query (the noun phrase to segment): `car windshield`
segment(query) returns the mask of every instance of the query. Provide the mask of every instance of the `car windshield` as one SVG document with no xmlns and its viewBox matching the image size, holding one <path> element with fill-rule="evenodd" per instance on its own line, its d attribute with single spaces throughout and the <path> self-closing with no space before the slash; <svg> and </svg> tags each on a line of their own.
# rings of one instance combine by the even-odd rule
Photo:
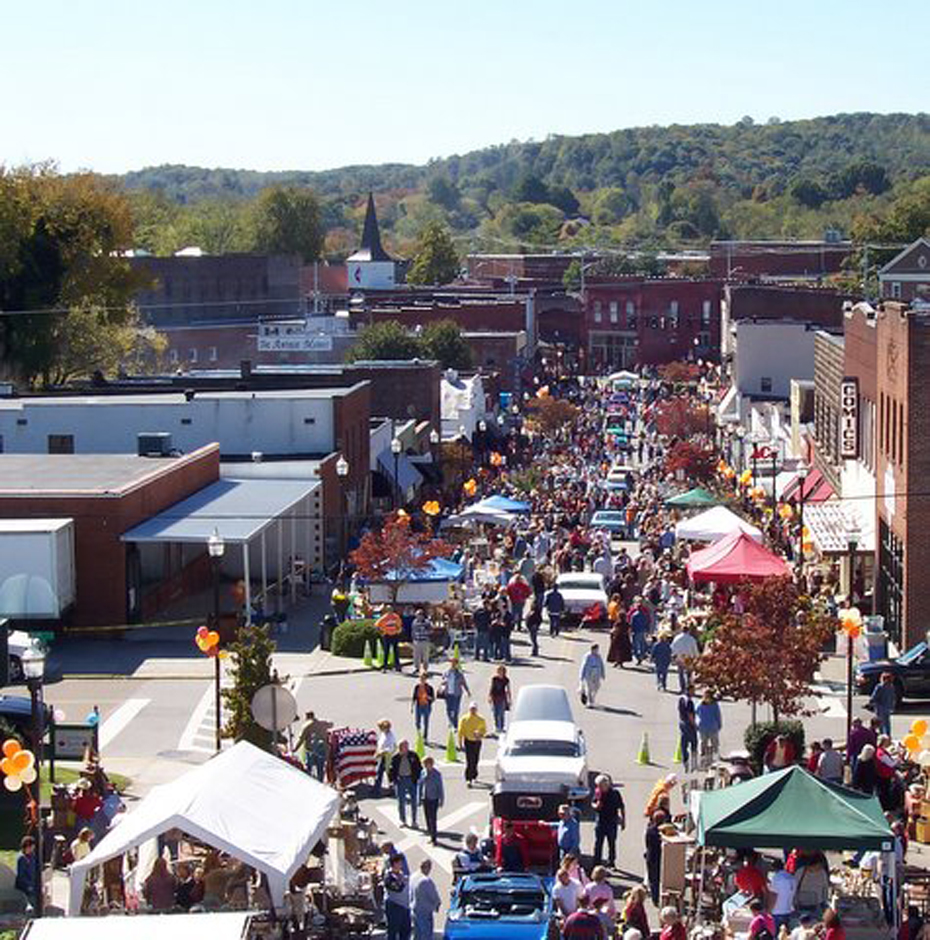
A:
<svg viewBox="0 0 930 940">
<path fill-rule="evenodd" d="M 507 891 L 484 887 L 463 891 L 461 898 L 461 905 L 466 917 L 493 919 L 503 917 L 532 917 L 545 908 L 545 896 L 541 892 L 530 890 Z"/>
<path fill-rule="evenodd" d="M 580 590 L 595 591 L 603 589 L 603 585 L 600 579 L 593 579 L 567 578 L 558 580 L 558 585 L 561 590 Z"/>
<path fill-rule="evenodd" d="M 511 718 L 511 723 L 526 721 L 562 721 L 573 722 L 573 717 L 567 693 L 563 687 L 544 685 L 527 685 L 519 690 Z"/>
<path fill-rule="evenodd" d="M 922 659 L 928 650 L 927 642 L 920 642 L 898 658 L 898 662 L 904 665 L 910 665 Z"/>
<path fill-rule="evenodd" d="M 620 512 L 614 511 L 599 511 L 594 514 L 593 519 L 595 523 L 600 522 L 608 522 L 621 521 L 623 520 L 623 516 Z"/>
<path fill-rule="evenodd" d="M 513 756 L 568 757 L 580 757 L 580 749 L 578 743 L 574 741 L 554 740 L 518 740 L 508 747 L 508 755 Z"/>
</svg>

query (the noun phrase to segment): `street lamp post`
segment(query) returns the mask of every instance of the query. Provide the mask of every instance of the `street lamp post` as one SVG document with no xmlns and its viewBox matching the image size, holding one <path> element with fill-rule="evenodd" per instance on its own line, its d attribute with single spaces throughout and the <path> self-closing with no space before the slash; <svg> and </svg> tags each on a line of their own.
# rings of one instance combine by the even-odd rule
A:
<svg viewBox="0 0 930 940">
<path fill-rule="evenodd" d="M 736 430 L 736 435 L 739 442 L 739 463 L 740 471 L 744 470 L 745 452 L 744 454 L 745 447 L 744 442 L 746 433 L 745 428 L 741 425 L 739 425 Z"/>
<path fill-rule="evenodd" d="M 340 455 L 336 462 L 335 467 L 336 473 L 340 482 L 340 486 L 342 517 L 340 529 L 341 531 L 341 550 L 340 554 L 344 557 L 347 545 L 347 530 L 348 496 L 345 487 L 350 468 L 348 462 L 343 455 Z"/>
<path fill-rule="evenodd" d="M 399 479 L 399 458 L 402 448 L 402 444 L 399 438 L 394 437 L 391 442 L 391 451 L 393 455 L 394 465 L 394 493 L 393 508 L 397 510 L 400 499 L 401 491 Z"/>
<path fill-rule="evenodd" d="M 220 633 L 220 571 L 222 560 L 225 550 L 225 542 L 216 527 L 207 540 L 208 553 L 211 561 L 213 584 L 213 629 Z M 214 655 L 215 728 L 215 747 L 217 754 L 221 749 L 221 731 L 222 727 L 221 708 L 221 667 L 219 655 Z"/>
<path fill-rule="evenodd" d="M 30 695 L 31 702 L 32 746 L 37 774 L 35 804 L 35 846 L 34 853 L 36 873 L 36 886 L 35 917 L 42 917 L 44 912 L 44 851 L 43 828 L 41 805 L 41 778 L 43 751 L 44 723 L 43 687 L 45 663 L 45 651 L 36 642 L 22 654 L 21 661 L 23 673 Z"/>
<path fill-rule="evenodd" d="M 485 464 L 487 448 L 487 423 L 484 419 L 480 419 L 477 425 L 477 428 L 480 434 L 479 460 L 482 465 Z"/>
<path fill-rule="evenodd" d="M 433 461 L 436 467 L 436 475 L 438 478 L 438 489 L 441 497 L 444 489 L 442 476 L 441 461 L 440 433 L 434 428 L 430 431 L 429 438 Z"/>
<path fill-rule="evenodd" d="M 847 531 L 848 565 L 848 606 L 853 607 L 855 557 L 860 537 L 860 531 L 857 523 L 852 520 Z M 846 707 L 846 733 L 848 742 L 852 725 L 853 703 L 853 637 L 847 632 Z"/>
<path fill-rule="evenodd" d="M 796 573 L 799 580 L 803 574 L 804 556 L 804 509 L 806 495 L 805 488 L 808 471 L 806 467 L 801 467 L 798 472 L 798 477 L 800 481 L 799 496 L 798 533 L 798 550 L 796 568 Z"/>
</svg>

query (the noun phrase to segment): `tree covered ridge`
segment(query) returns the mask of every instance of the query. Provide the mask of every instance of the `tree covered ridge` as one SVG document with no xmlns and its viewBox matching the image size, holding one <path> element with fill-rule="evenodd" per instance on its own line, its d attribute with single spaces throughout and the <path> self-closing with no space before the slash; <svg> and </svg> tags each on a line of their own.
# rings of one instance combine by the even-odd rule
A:
<svg viewBox="0 0 930 940">
<path fill-rule="evenodd" d="M 322 171 L 263 171 L 166 165 L 129 172 L 120 178 L 126 188 L 159 191 L 166 199 L 183 204 L 210 198 L 249 199 L 270 185 L 312 186 L 322 198 L 344 196 L 367 191 L 418 190 L 435 178 L 445 178 L 460 189 L 512 190 L 524 176 L 537 176 L 549 185 L 583 191 L 612 187 L 634 188 L 667 179 L 677 186 L 697 176 L 749 199 L 757 186 L 765 186 L 776 196 L 796 177 L 828 177 L 856 162 L 878 163 L 894 179 L 911 179 L 930 170 L 930 114 L 878 114 L 863 112 L 803 120 L 754 123 L 746 119 L 732 126 L 709 124 L 640 127 L 580 136 L 553 135 L 543 141 L 512 142 L 431 161 L 421 166 L 394 163 L 349 166 Z"/>
</svg>

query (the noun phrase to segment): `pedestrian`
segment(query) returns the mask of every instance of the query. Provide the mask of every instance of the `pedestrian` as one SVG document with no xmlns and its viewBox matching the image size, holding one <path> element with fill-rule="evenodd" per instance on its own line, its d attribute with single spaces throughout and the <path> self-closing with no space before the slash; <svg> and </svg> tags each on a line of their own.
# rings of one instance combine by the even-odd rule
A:
<svg viewBox="0 0 930 940">
<path fill-rule="evenodd" d="M 555 883 L 551 892 L 554 907 L 557 914 L 566 919 L 577 910 L 579 898 L 584 894 L 584 889 L 579 882 L 571 878 L 570 873 L 567 868 L 561 867 L 557 873 Z"/>
<path fill-rule="evenodd" d="M 450 727 L 454 730 L 458 729 L 461 702 L 464 693 L 471 694 L 465 675 L 461 668 L 459 659 L 453 656 L 449 666 L 442 678 L 439 694 L 445 701 L 448 720 Z"/>
<path fill-rule="evenodd" d="M 644 938 L 652 937 L 645 906 L 645 901 L 648 895 L 646 887 L 640 883 L 633 886 L 627 894 L 623 914 L 623 922 L 627 928 L 637 929 Z"/>
<path fill-rule="evenodd" d="M 839 915 L 834 908 L 827 907 L 823 915 L 824 940 L 845 940 L 846 934 Z"/>
<path fill-rule="evenodd" d="M 822 745 L 822 752 L 818 761 L 817 776 L 826 781 L 840 786 L 843 782 L 844 764 L 842 755 L 834 747 L 832 739 L 824 738 Z"/>
<path fill-rule="evenodd" d="M 873 729 L 864 725 L 862 719 L 857 716 L 853 718 L 846 746 L 846 758 L 855 773 L 857 760 L 862 749 L 866 744 L 870 744 L 874 747 L 877 741 L 877 735 Z"/>
<path fill-rule="evenodd" d="M 579 690 L 582 703 L 590 708 L 594 707 L 599 689 L 606 676 L 606 668 L 599 651 L 599 645 L 594 643 L 582 661 L 579 672 Z"/>
<path fill-rule="evenodd" d="M 663 907 L 660 913 L 660 921 L 662 925 L 662 929 L 660 933 L 660 940 L 687 940 L 687 933 L 685 927 L 681 922 L 679 912 L 673 907 Z"/>
<path fill-rule="evenodd" d="M 880 681 L 873 690 L 869 699 L 868 706 L 874 713 L 879 722 L 879 729 L 882 734 L 891 735 L 891 716 L 897 704 L 897 691 L 894 684 L 894 678 L 891 672 L 882 672 Z"/>
<path fill-rule="evenodd" d="M 776 940 L 776 923 L 774 917 L 766 911 L 765 905 L 762 899 L 755 896 L 750 902 L 749 907 L 751 916 L 748 934 L 748 940 Z"/>
<path fill-rule="evenodd" d="M 421 862 L 419 873 L 413 876 L 410 883 L 410 896 L 413 915 L 413 930 L 414 940 L 433 940 L 434 934 L 434 917 L 442 905 L 441 898 L 436 885 L 431 876 L 431 861 L 427 859 Z"/>
<path fill-rule="evenodd" d="M 490 645 L 491 611 L 490 602 L 485 599 L 472 615 L 472 621 L 475 631 L 475 661 L 490 661 Z"/>
<path fill-rule="evenodd" d="M 876 748 L 871 744 L 865 744 L 861 749 L 858 756 L 852 778 L 852 785 L 854 789 L 873 796 L 878 785 L 877 774 L 877 767 L 875 759 Z"/>
<path fill-rule="evenodd" d="M 390 719 L 383 718 L 377 723 L 378 735 L 376 745 L 376 754 L 377 766 L 374 787 L 374 796 L 377 800 L 382 794 L 381 787 L 385 774 L 389 768 L 391 760 L 397 748 L 397 742 Z"/>
<path fill-rule="evenodd" d="M 476 702 L 471 702 L 467 714 L 461 718 L 458 727 L 458 742 L 460 748 L 464 748 L 466 756 L 465 779 L 468 787 L 471 788 L 478 775 L 478 767 L 482 741 L 486 734 L 487 729 L 485 719 L 478 713 L 478 706 Z"/>
<path fill-rule="evenodd" d="M 500 664 L 491 680 L 488 701 L 492 708 L 496 732 L 499 736 L 504 733 L 505 727 L 506 712 L 511 708 L 511 686 L 506 667 Z"/>
<path fill-rule="evenodd" d="M 412 827 L 417 829 L 418 791 L 417 785 L 422 772 L 422 767 L 419 757 L 409 749 L 409 742 L 401 739 L 398 743 L 397 752 L 391 760 L 389 771 L 389 779 L 395 787 L 400 825 L 406 829 L 406 804 L 410 802 Z"/>
<path fill-rule="evenodd" d="M 542 620 L 542 603 L 534 596 L 528 613 L 525 622 L 531 645 L 531 655 L 535 657 L 539 655 L 538 636 Z"/>
<path fill-rule="evenodd" d="M 672 659 L 670 637 L 667 632 L 660 632 L 656 641 L 652 646 L 651 655 L 655 671 L 657 688 L 663 691 L 667 691 L 667 678 Z"/>
<path fill-rule="evenodd" d="M 609 619 L 612 623 L 607 659 L 615 668 L 620 668 L 632 659 L 632 651 L 629 628 L 620 606 L 620 595 L 616 593 L 608 606 Z M 610 611 L 613 605 L 617 605 L 617 612 L 615 617 L 610 618 Z"/>
<path fill-rule="evenodd" d="M 763 758 L 763 764 L 768 773 L 783 769 L 795 763 L 797 756 L 795 745 L 786 734 L 778 734 L 770 741 L 765 750 Z"/>
<path fill-rule="evenodd" d="M 687 627 L 683 626 L 671 642 L 671 653 L 678 670 L 679 684 L 679 694 L 683 693 L 690 683 L 691 664 L 700 654 L 700 649 L 694 636 Z"/>
<path fill-rule="evenodd" d="M 433 756 L 426 756 L 423 761 L 423 771 L 419 779 L 418 788 L 418 795 L 423 808 L 427 831 L 432 845 L 436 845 L 438 838 L 438 812 L 444 802 L 444 785 L 441 773 L 435 766 L 435 762 Z"/>
<path fill-rule="evenodd" d="M 490 615 L 489 640 L 490 652 L 490 659 L 496 661 L 500 661 L 504 659 L 504 629 L 503 610 L 499 603 L 491 604 Z"/>
<path fill-rule="evenodd" d="M 524 576 L 518 571 L 509 580 L 506 587 L 506 594 L 510 604 L 510 611 L 513 617 L 514 628 L 519 630 L 523 622 L 524 608 L 527 601 L 532 593 L 532 589 Z"/>
<path fill-rule="evenodd" d="M 544 604 L 549 620 L 549 628 L 550 636 L 557 636 L 561 628 L 561 621 L 565 608 L 565 600 L 556 581 L 552 587 L 545 595 Z"/>
<path fill-rule="evenodd" d="M 413 654 L 413 668 L 415 673 L 428 673 L 430 654 L 430 639 L 432 628 L 432 624 L 421 607 L 416 612 L 411 625 L 411 635 Z"/>
<path fill-rule="evenodd" d="M 414 687 L 411 698 L 411 707 L 414 713 L 416 730 L 422 735 L 424 743 L 429 743 L 429 727 L 431 712 L 435 698 L 435 691 L 429 681 L 425 669 L 420 675 L 419 679 Z"/>
<path fill-rule="evenodd" d="M 397 853 L 390 856 L 389 867 L 383 878 L 383 884 L 385 895 L 385 914 L 387 925 L 386 940 L 410 940 L 411 930 L 410 899 L 410 888 L 409 879 L 404 870 L 405 859 L 401 854 Z"/>
<path fill-rule="evenodd" d="M 710 690 L 705 690 L 701 700 L 696 709 L 697 729 L 700 741 L 700 754 L 703 766 L 708 766 L 716 757 L 719 752 L 719 738 L 722 727 L 722 716 L 720 706 Z"/>
<path fill-rule="evenodd" d="M 650 821 L 645 830 L 645 857 L 647 878 L 649 885 L 651 898 L 654 905 L 658 906 L 660 899 L 660 877 L 662 853 L 662 845 L 661 828 L 668 821 L 668 817 L 662 809 L 653 813 Z"/>
<path fill-rule="evenodd" d="M 587 895 L 583 892 L 578 896 L 576 910 L 566 918 L 563 924 L 561 934 L 562 940 L 605 940 L 604 930 L 599 917 L 589 909 L 589 903 Z"/>
<path fill-rule="evenodd" d="M 595 788 L 592 800 L 592 807 L 596 815 L 593 859 L 595 865 L 600 865 L 602 860 L 602 852 L 606 844 L 607 862 L 610 868 L 614 868 L 616 863 L 618 831 L 625 829 L 625 805 L 621 794 L 608 775 L 600 773 L 595 780 Z"/>
<path fill-rule="evenodd" d="M 404 628 L 400 614 L 386 606 L 384 610 L 375 622 L 375 626 L 381 636 L 382 650 L 382 671 L 386 672 L 390 667 L 389 660 L 393 657 L 393 668 L 397 671 L 401 671 L 399 643 Z"/>
<path fill-rule="evenodd" d="M 558 808 L 557 843 L 561 860 L 567 854 L 577 854 L 580 850 L 580 820 L 573 808 L 567 804 L 561 804 Z"/>
<path fill-rule="evenodd" d="M 693 699 L 693 687 L 687 686 L 678 700 L 678 722 L 680 738 L 680 748 L 682 761 L 686 770 L 693 769 L 696 765 L 698 741 L 696 718 L 696 711 Z"/>
<path fill-rule="evenodd" d="M 601 865 L 595 865 L 591 873 L 591 883 L 587 886 L 586 891 L 590 904 L 594 906 L 600 901 L 604 902 L 606 911 L 612 920 L 616 918 L 616 904 L 613 889 L 608 880 L 608 869 Z"/>
<path fill-rule="evenodd" d="M 508 820 L 504 822 L 501 837 L 496 847 L 495 856 L 495 863 L 498 870 L 506 872 L 525 872 L 527 867 L 527 854 L 525 840 L 522 834 L 518 833 L 512 821 Z"/>
<path fill-rule="evenodd" d="M 639 665 L 646 659 L 648 653 L 646 639 L 649 630 L 650 620 L 642 596 L 637 595 L 633 600 L 633 604 L 627 616 L 632 638 L 632 653 Z"/>
<path fill-rule="evenodd" d="M 782 926 L 788 928 L 793 917 L 795 909 L 795 897 L 797 885 L 795 876 L 785 870 L 783 861 L 779 858 L 774 858 L 771 863 L 771 870 L 768 887 L 769 895 L 772 899 L 771 912 L 775 921 L 776 937 Z"/>
<path fill-rule="evenodd" d="M 299 751 L 300 747 L 304 747 L 306 770 L 315 775 L 320 782 L 324 781 L 328 754 L 327 735 L 332 723 L 318 720 L 313 711 L 307 711 L 305 715 L 305 723 L 295 745 L 295 751 Z"/>
<path fill-rule="evenodd" d="M 20 840 L 20 851 L 17 857 L 15 883 L 15 888 L 24 894 L 32 907 L 36 907 L 38 898 L 37 887 L 39 883 L 38 870 L 38 860 L 35 850 L 35 840 L 32 836 L 26 835 Z"/>
</svg>

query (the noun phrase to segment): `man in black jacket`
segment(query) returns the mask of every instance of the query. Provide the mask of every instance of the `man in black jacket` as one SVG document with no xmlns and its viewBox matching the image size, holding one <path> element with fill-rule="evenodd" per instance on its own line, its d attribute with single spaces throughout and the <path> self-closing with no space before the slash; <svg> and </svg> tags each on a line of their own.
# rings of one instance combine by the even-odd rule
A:
<svg viewBox="0 0 930 940">
<path fill-rule="evenodd" d="M 388 777 L 390 781 L 395 787 L 398 805 L 398 811 L 401 826 L 406 828 L 406 805 L 409 800 L 411 810 L 412 827 L 417 829 L 417 817 L 418 807 L 417 786 L 422 770 L 420 759 L 416 754 L 409 749 L 409 743 L 406 739 L 398 742 L 398 750 L 391 760 Z"/>
</svg>

